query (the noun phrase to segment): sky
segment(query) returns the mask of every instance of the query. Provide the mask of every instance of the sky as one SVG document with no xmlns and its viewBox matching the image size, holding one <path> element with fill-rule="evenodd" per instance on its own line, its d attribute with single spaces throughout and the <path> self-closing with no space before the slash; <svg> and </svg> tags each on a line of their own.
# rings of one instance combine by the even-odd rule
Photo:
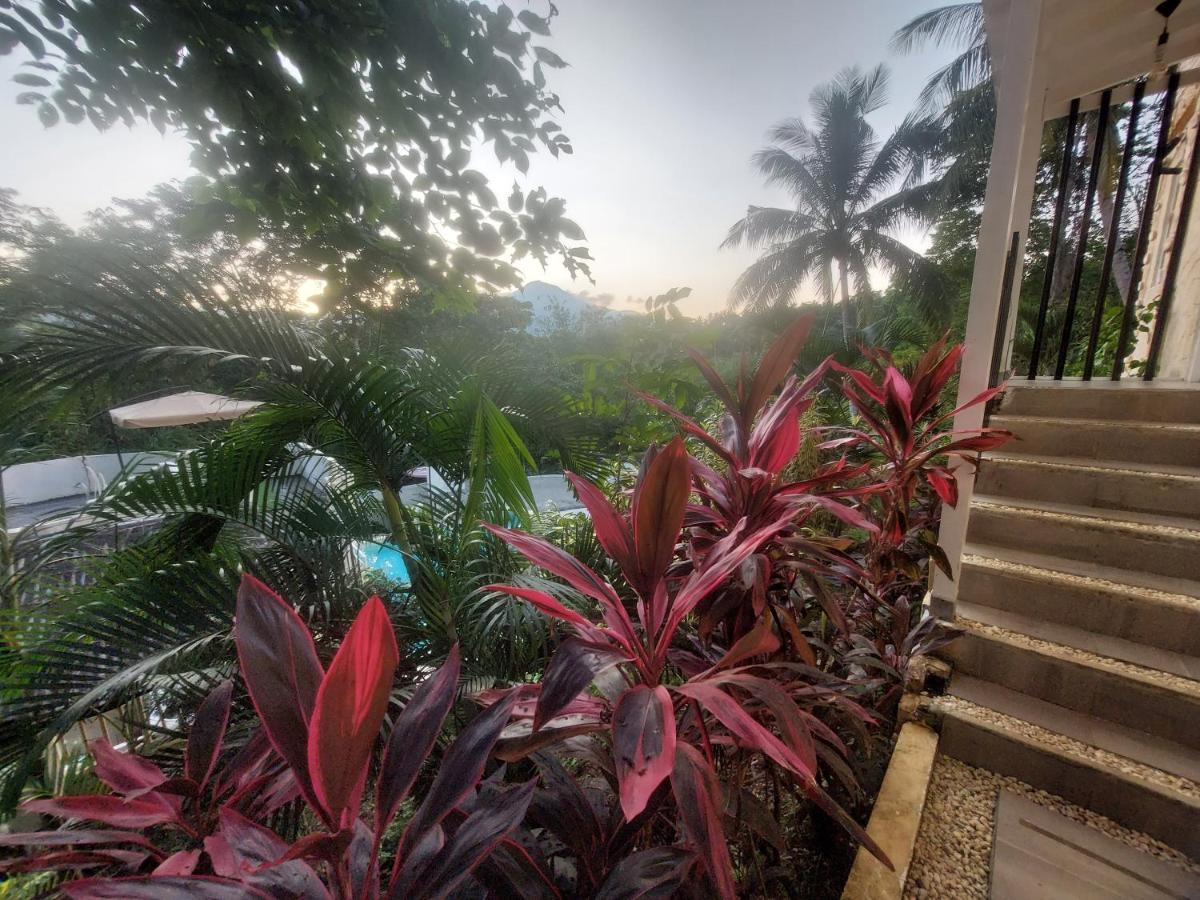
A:
<svg viewBox="0 0 1200 900">
<path fill-rule="evenodd" d="M 750 205 L 787 205 L 787 195 L 763 186 L 749 159 L 775 121 L 807 113 L 809 92 L 844 67 L 886 63 L 891 70 L 891 102 L 870 120 L 881 135 L 893 129 L 910 109 L 925 78 L 950 57 L 950 50 L 927 49 L 918 55 L 897 57 L 887 46 L 896 28 L 941 0 L 560 0 L 548 45 L 571 65 L 549 75 L 566 111 L 557 118 L 576 150 L 572 156 L 536 156 L 526 177 L 496 163 L 488 150 L 476 165 L 495 180 L 495 192 L 503 197 L 514 180 L 567 199 L 567 214 L 583 227 L 593 258 L 593 283 L 571 278 L 558 266 L 522 265 L 525 279 L 548 281 L 621 308 L 674 287 L 692 287 L 693 293 L 681 306 L 686 315 L 701 315 L 722 309 L 735 278 L 755 257 L 753 250 L 720 250 L 723 235 Z M 87 211 L 118 197 L 139 197 L 157 183 L 190 175 L 187 143 L 178 135 L 161 136 L 148 124 L 96 132 L 90 124 L 41 126 L 32 107 L 15 105 L 22 87 L 11 82 L 19 56 L 0 58 L 0 186 L 17 189 L 21 202 L 50 209 L 70 225 L 82 224 Z M 543 14 L 545 0 L 532 0 L 529 8 Z M 906 234 L 903 238 L 919 246 L 921 234 Z"/>
</svg>

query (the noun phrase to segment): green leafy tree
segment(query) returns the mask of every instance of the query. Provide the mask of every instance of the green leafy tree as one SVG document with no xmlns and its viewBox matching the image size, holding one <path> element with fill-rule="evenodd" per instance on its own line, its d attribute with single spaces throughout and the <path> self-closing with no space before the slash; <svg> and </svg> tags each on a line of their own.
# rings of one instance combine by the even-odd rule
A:
<svg viewBox="0 0 1200 900">
<path fill-rule="evenodd" d="M 162 131 L 177 129 L 192 143 L 192 163 L 205 177 L 192 186 L 193 207 L 184 224 L 194 236 L 225 229 L 248 241 L 265 226 L 286 233 L 329 283 L 328 300 L 364 282 L 395 277 L 467 291 L 478 283 L 503 285 L 517 281 L 516 268 L 502 257 L 560 258 L 571 272 L 586 272 L 587 250 L 569 245 L 584 234 L 565 214 L 565 204 L 540 189 L 514 193 L 501 205 L 481 173 L 470 167 L 473 152 L 485 145 L 523 172 L 539 147 L 556 155 L 572 149 L 551 115 L 560 103 L 546 85 L 545 71 L 566 63 L 540 41 L 549 34 L 550 16 L 458 0 L 349 4 L 328 0 L 301 3 L 231 2 L 72 3 L 19 1 L 0 9 L 0 53 L 22 46 L 31 58 L 14 78 L 26 88 L 17 101 L 34 107 L 44 125 L 88 120 L 99 129 L 146 120 Z M 454 240 L 441 240 L 439 230 L 453 232 Z"/>
<path fill-rule="evenodd" d="M 756 154 L 754 161 L 769 185 L 784 187 L 793 197 L 794 209 L 750 206 L 746 216 L 731 227 L 723 247 L 746 245 L 763 250 L 762 256 L 739 277 L 729 298 L 732 308 L 762 309 L 788 303 L 805 281 L 813 280 L 824 300 L 841 300 L 843 340 L 849 346 L 857 331 L 851 300 L 851 282 L 858 293 L 870 294 L 870 270 L 878 268 L 903 281 L 928 312 L 938 311 L 945 298 L 935 267 L 893 234 L 901 225 L 929 222 L 935 210 L 936 184 L 918 180 L 929 136 L 922 120 L 912 116 L 882 142 L 866 119 L 887 102 L 887 70 L 881 66 L 866 72 L 851 67 L 814 91 L 810 100 L 816 127 L 798 118 L 783 121 L 768 133 L 773 143 Z"/>
</svg>

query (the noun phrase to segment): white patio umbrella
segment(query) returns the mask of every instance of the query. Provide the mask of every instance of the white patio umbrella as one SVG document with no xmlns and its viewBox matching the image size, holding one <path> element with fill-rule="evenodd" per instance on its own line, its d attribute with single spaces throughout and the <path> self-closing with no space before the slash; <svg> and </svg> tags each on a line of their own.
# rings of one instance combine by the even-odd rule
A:
<svg viewBox="0 0 1200 900">
<path fill-rule="evenodd" d="M 114 425 L 123 428 L 147 428 L 193 424 L 204 422 L 235 419 L 260 406 L 261 402 L 236 400 L 222 395 L 196 391 L 186 391 L 111 409 L 107 412 Z"/>
</svg>

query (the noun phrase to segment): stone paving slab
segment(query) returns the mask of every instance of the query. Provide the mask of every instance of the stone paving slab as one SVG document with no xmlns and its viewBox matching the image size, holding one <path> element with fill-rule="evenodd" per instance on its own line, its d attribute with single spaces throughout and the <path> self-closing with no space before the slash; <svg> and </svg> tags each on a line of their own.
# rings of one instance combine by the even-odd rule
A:
<svg viewBox="0 0 1200 900">
<path fill-rule="evenodd" d="M 1169 864 L 1009 790 L 1002 790 L 997 801 L 990 879 L 990 900 L 1185 900 L 1200 897 L 1200 876 Z"/>
</svg>

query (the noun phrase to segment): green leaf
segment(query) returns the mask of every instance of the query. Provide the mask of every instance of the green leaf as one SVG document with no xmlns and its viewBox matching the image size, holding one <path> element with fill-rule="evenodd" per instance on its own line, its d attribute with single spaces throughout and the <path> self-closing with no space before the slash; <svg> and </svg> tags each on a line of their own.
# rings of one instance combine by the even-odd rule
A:
<svg viewBox="0 0 1200 900">
<path fill-rule="evenodd" d="M 535 46 L 534 49 L 537 59 L 542 63 L 553 68 L 563 68 L 568 65 L 564 60 L 552 51 L 544 47 L 539 46 Z"/>
<path fill-rule="evenodd" d="M 19 72 L 13 76 L 12 80 L 18 84 L 35 87 L 48 87 L 52 83 L 45 77 L 26 72 Z"/>
<path fill-rule="evenodd" d="M 48 102 L 44 102 L 38 106 L 38 116 L 43 126 L 48 128 L 57 124 L 60 118 L 58 110 L 54 105 Z"/>
<path fill-rule="evenodd" d="M 522 10 L 517 17 L 524 26 L 531 31 L 537 34 L 545 36 L 550 36 L 549 20 L 538 16 L 529 10 Z"/>
</svg>

